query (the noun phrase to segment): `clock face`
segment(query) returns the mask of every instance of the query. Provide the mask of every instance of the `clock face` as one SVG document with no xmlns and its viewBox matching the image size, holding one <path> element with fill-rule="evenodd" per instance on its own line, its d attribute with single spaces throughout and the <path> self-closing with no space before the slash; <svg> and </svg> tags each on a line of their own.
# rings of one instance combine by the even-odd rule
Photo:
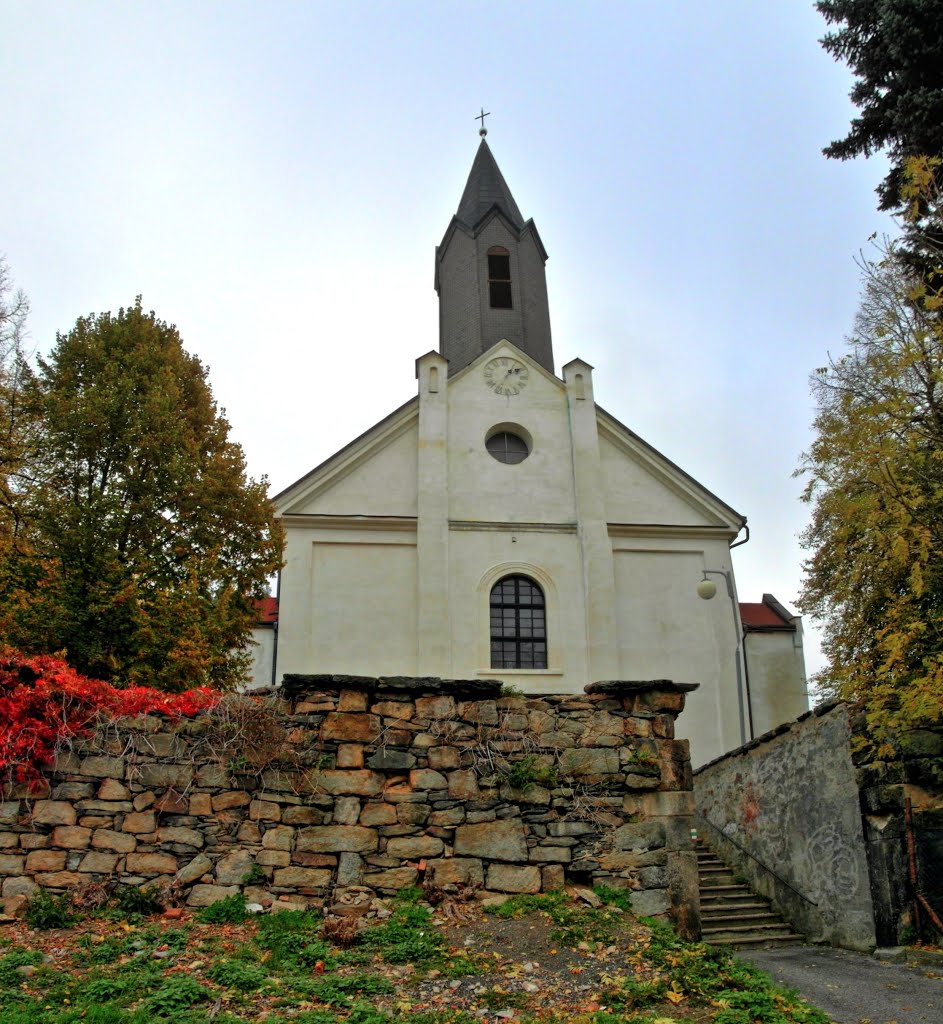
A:
<svg viewBox="0 0 943 1024">
<path fill-rule="evenodd" d="M 486 364 L 483 371 L 483 376 L 485 383 L 495 394 L 506 395 L 516 395 L 524 388 L 528 380 L 529 374 L 528 368 L 518 360 L 511 357 L 497 357 Z"/>
</svg>

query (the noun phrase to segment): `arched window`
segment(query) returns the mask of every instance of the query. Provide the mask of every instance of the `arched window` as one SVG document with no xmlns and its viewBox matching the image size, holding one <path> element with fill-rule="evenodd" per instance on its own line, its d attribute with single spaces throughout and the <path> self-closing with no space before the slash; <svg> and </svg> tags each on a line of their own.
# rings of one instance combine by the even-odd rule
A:
<svg viewBox="0 0 943 1024">
<path fill-rule="evenodd" d="M 506 248 L 499 246 L 490 247 L 487 254 L 488 264 L 489 295 L 491 308 L 512 309 L 511 275 L 510 268 L 510 253 Z"/>
<path fill-rule="evenodd" d="M 496 583 L 490 592 L 490 616 L 491 668 L 547 669 L 546 612 L 544 594 L 537 584 L 525 576 L 513 575 L 505 577 Z"/>
</svg>

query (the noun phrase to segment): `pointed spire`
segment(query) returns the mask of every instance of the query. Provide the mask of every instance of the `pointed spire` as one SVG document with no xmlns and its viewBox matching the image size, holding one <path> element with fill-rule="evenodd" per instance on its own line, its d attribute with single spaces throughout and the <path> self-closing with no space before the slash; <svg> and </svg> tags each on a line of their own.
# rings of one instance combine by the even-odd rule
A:
<svg viewBox="0 0 943 1024">
<path fill-rule="evenodd" d="M 517 229 L 521 229 L 525 222 L 484 137 L 483 136 L 457 210 L 457 218 L 470 228 L 474 228 L 495 205 Z"/>
</svg>

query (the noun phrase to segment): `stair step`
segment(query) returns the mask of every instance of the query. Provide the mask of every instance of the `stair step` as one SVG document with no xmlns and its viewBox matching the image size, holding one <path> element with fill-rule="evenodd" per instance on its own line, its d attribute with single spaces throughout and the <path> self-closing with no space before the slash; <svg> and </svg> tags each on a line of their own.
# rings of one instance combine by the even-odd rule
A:
<svg viewBox="0 0 943 1024">
<path fill-rule="evenodd" d="M 697 840 L 696 851 L 699 881 L 703 941 L 710 943 L 746 948 L 775 944 L 790 944 L 805 941 L 770 906 L 768 902 L 759 897 L 744 883 L 735 881 L 735 872 L 702 840 Z"/>
<path fill-rule="evenodd" d="M 762 917 L 778 919 L 777 915 L 766 905 L 752 905 L 725 906 L 701 908 L 702 920 L 714 922 L 718 920 L 727 920 L 739 918 L 749 918 Z"/>
<path fill-rule="evenodd" d="M 725 939 L 716 942 L 716 944 L 740 948 L 750 948 L 776 944 L 777 945 L 784 945 L 801 943 L 805 941 L 803 936 L 795 933 L 790 933 L 785 935 L 771 936 L 741 937 Z M 710 942 L 711 940 L 705 938 L 704 941 Z"/>
</svg>

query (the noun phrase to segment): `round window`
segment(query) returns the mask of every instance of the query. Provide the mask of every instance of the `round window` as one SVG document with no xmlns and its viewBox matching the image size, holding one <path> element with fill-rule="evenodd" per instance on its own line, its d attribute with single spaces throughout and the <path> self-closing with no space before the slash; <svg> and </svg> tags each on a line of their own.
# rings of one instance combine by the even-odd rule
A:
<svg viewBox="0 0 943 1024">
<path fill-rule="evenodd" d="M 527 443 L 523 438 L 511 432 L 501 431 L 490 436 L 486 441 L 486 447 L 489 453 L 498 461 L 508 464 L 517 464 L 527 458 L 530 453 Z"/>
</svg>

